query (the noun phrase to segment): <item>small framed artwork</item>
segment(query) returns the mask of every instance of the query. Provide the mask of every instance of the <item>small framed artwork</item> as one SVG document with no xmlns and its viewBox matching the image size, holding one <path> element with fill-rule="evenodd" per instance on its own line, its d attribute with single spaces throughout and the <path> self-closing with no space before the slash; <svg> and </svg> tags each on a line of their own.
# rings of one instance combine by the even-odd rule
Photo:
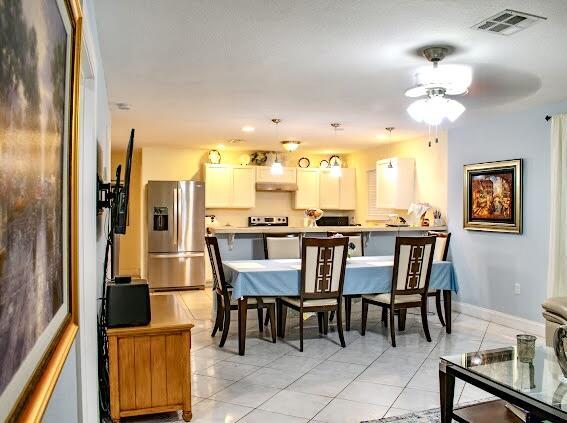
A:
<svg viewBox="0 0 567 423">
<path fill-rule="evenodd" d="M 464 214 L 463 225 L 465 229 L 470 230 L 514 233 L 518 234 L 522 232 L 522 159 L 474 164 L 464 166 L 464 197 L 463 208 Z"/>
</svg>

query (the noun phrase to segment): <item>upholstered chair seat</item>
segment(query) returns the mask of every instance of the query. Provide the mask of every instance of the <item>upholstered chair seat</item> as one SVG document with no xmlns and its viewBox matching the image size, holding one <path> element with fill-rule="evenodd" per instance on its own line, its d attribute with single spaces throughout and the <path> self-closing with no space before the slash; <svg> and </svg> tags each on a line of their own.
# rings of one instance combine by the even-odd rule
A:
<svg viewBox="0 0 567 423">
<path fill-rule="evenodd" d="M 367 300 L 381 303 L 390 304 L 391 300 L 391 293 L 381 293 L 383 294 L 365 295 L 361 296 Z M 414 294 L 412 295 L 398 295 L 394 297 L 394 303 L 396 304 L 416 302 L 420 302 L 422 297 L 418 294 Z"/>
</svg>

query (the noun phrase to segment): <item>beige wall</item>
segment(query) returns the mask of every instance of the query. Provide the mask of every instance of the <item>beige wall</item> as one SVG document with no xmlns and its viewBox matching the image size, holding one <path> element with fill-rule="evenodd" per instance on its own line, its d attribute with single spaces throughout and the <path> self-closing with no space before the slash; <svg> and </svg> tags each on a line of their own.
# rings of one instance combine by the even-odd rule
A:
<svg viewBox="0 0 567 423">
<path fill-rule="evenodd" d="M 447 138 L 446 131 L 439 134 L 439 143 L 429 147 L 426 139 L 417 139 L 381 145 L 373 149 L 365 150 L 351 154 L 347 158 L 350 167 L 356 167 L 357 189 L 357 205 L 355 219 L 358 223 L 372 223 L 367 217 L 368 203 L 367 171 L 375 168 L 376 161 L 390 157 L 414 158 L 416 163 L 415 202 L 426 202 L 441 210 L 444 218 L 447 207 Z M 407 210 L 395 211 L 402 215 L 406 214 Z"/>
<path fill-rule="evenodd" d="M 140 220 L 141 216 L 140 203 L 141 154 L 141 150 L 134 150 L 133 155 L 131 174 L 131 181 L 128 216 L 128 224 L 126 234 L 122 236 L 120 240 L 119 273 L 136 276 L 140 276 L 140 269 L 141 265 L 140 261 L 139 248 L 141 242 L 140 233 Z M 116 168 L 120 163 L 122 166 L 122 175 L 124 175 L 124 165 L 125 151 L 112 151 L 111 156 L 111 167 L 114 178 Z"/>
</svg>

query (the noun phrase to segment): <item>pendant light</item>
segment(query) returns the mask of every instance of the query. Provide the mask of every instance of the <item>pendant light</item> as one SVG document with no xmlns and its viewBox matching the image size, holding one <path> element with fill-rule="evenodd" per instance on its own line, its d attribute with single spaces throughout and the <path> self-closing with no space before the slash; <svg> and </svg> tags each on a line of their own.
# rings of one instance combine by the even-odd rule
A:
<svg viewBox="0 0 567 423">
<path fill-rule="evenodd" d="M 339 177 L 342 175 L 342 171 L 340 163 L 338 161 L 334 161 L 336 162 L 331 166 L 331 175 L 335 177 Z M 334 131 L 334 135 L 335 145 L 337 145 L 337 132 L 338 128 L 342 125 L 338 122 L 335 122 L 330 124 Z"/>
<path fill-rule="evenodd" d="M 278 154 L 276 150 L 275 155 L 275 159 L 271 166 L 271 174 L 276 175 L 282 175 L 283 173 L 283 168 L 281 163 L 278 158 Z M 277 141 L 279 138 L 278 124 L 281 122 L 281 119 L 275 118 L 271 120 L 274 124 L 275 126 L 275 135 Z"/>
<path fill-rule="evenodd" d="M 392 127 L 386 127 L 385 129 L 389 132 L 389 135 L 388 140 L 389 138 L 388 144 L 390 145 L 392 141 L 392 131 L 396 128 Z M 391 157 L 389 157 L 389 162 L 387 167 L 390 169 L 394 168 L 393 167 L 392 160 L 391 162 Z"/>
</svg>

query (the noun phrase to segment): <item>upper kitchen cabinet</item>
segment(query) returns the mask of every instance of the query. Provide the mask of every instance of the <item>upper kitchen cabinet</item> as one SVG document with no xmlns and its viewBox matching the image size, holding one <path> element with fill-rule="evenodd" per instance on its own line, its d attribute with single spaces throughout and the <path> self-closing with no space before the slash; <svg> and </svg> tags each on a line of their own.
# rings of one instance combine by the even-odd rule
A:
<svg viewBox="0 0 567 423">
<path fill-rule="evenodd" d="M 340 194 L 339 209 L 344 210 L 356 210 L 356 168 L 342 168 L 342 173 L 340 177 Z"/>
<path fill-rule="evenodd" d="M 412 158 L 393 158 L 377 161 L 376 164 L 376 207 L 386 209 L 407 209 L 414 200 L 415 168 L 415 160 Z"/>
<path fill-rule="evenodd" d="M 283 174 L 273 174 L 271 170 L 271 166 L 257 166 L 256 169 L 256 183 L 263 183 L 292 184 L 296 184 L 297 179 L 296 168 L 290 167 L 283 167 Z"/>
<path fill-rule="evenodd" d="M 251 208 L 255 206 L 255 167 L 225 165 L 207 164 L 205 167 L 205 202 L 206 208 Z"/>
<path fill-rule="evenodd" d="M 354 168 L 342 168 L 340 176 L 333 175 L 330 170 L 325 169 L 320 171 L 319 200 L 319 207 L 323 209 L 338 210 L 354 210 L 356 207 L 356 180 Z"/>
<path fill-rule="evenodd" d="M 297 171 L 297 190 L 295 193 L 295 209 L 319 208 L 319 180 L 320 174 L 319 169 L 313 168 L 299 168 Z"/>
</svg>

